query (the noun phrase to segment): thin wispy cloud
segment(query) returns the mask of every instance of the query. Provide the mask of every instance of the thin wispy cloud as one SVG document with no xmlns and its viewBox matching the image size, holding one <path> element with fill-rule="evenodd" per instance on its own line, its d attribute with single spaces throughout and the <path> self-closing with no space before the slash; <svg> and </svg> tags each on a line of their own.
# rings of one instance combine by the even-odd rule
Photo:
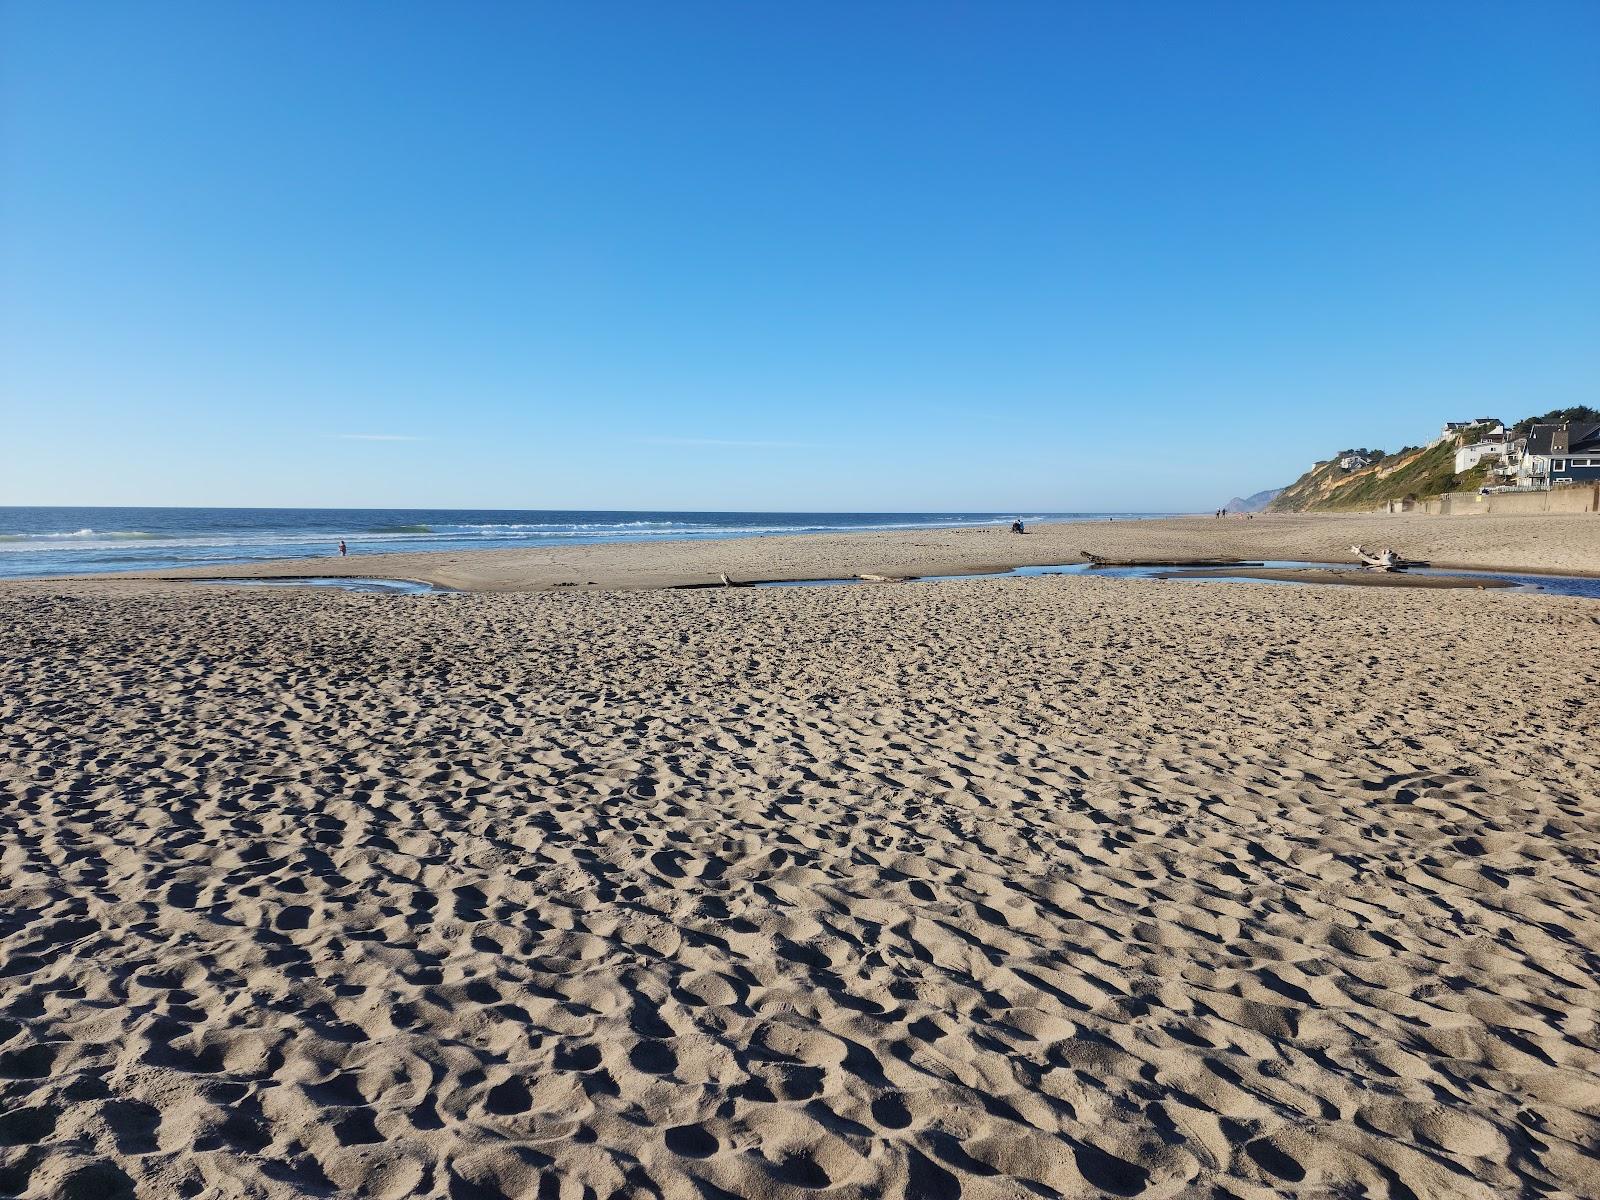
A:
<svg viewBox="0 0 1600 1200">
<path fill-rule="evenodd" d="M 638 440 L 644 444 L 664 446 L 740 448 L 751 449 L 796 449 L 815 448 L 815 443 L 781 440 L 735 439 L 696 437 L 646 437 Z"/>
<path fill-rule="evenodd" d="M 341 440 L 371 441 L 382 442 L 417 442 L 425 439 L 412 435 L 359 433 L 333 433 L 325 436 Z"/>
</svg>

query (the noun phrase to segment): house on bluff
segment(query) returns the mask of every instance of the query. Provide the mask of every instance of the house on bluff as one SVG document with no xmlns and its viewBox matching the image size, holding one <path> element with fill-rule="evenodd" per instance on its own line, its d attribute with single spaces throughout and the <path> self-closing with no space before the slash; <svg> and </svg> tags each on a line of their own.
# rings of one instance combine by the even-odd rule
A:
<svg viewBox="0 0 1600 1200">
<path fill-rule="evenodd" d="M 1600 481 L 1600 422 L 1535 423 L 1531 428 L 1517 470 L 1517 481 L 1520 486 L 1547 487 L 1570 483 Z"/>
</svg>

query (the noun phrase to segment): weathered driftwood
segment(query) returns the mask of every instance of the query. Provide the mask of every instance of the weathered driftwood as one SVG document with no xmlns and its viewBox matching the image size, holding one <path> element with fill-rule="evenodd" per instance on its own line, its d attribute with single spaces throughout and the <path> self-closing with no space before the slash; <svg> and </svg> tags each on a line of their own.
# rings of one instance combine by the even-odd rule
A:
<svg viewBox="0 0 1600 1200">
<path fill-rule="evenodd" d="M 1359 545 L 1352 545 L 1351 550 L 1356 554 L 1362 565 L 1366 568 L 1388 572 L 1397 570 L 1409 565 L 1400 555 L 1391 548 L 1386 547 L 1376 552 L 1369 552 Z"/>
<path fill-rule="evenodd" d="M 904 580 L 897 578 L 879 574 L 861 573 L 855 577 L 863 581 L 878 582 L 901 582 Z"/>
<path fill-rule="evenodd" d="M 716 582 L 700 582 L 680 583 L 665 585 L 671 590 L 697 590 L 731 588 L 744 588 L 753 587 L 764 581 L 733 581 L 725 574 L 720 574 Z"/>
<path fill-rule="evenodd" d="M 1138 559 L 1120 560 L 1103 558 L 1083 549 L 1080 554 L 1089 560 L 1089 567 L 1215 567 L 1238 566 L 1261 566 L 1263 563 L 1240 560 L 1205 559 L 1156 560 L 1152 559 Z"/>
</svg>

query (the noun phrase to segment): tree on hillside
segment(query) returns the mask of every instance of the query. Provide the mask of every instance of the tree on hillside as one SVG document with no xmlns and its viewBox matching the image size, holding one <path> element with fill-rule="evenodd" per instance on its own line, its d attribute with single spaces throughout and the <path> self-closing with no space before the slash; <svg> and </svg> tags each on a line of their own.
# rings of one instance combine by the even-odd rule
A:
<svg viewBox="0 0 1600 1200">
<path fill-rule="evenodd" d="M 1510 435 L 1513 439 L 1526 437 L 1534 424 L 1573 422 L 1600 422 L 1600 410 L 1580 405 L 1567 408 L 1553 410 L 1541 416 L 1524 418 L 1511 428 Z"/>
</svg>

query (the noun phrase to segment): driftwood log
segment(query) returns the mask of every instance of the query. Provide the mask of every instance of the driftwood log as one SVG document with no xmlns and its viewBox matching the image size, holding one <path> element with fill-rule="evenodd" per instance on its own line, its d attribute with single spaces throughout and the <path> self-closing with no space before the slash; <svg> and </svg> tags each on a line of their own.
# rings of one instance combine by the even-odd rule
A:
<svg viewBox="0 0 1600 1200">
<path fill-rule="evenodd" d="M 1396 570 L 1401 564 L 1400 556 L 1389 547 L 1371 553 L 1358 544 L 1350 548 L 1365 568 L 1388 572 Z"/>
<path fill-rule="evenodd" d="M 1103 558 L 1083 549 L 1080 554 L 1089 560 L 1088 564 L 1091 568 L 1102 567 L 1215 567 L 1238 566 L 1262 566 L 1262 563 L 1240 560 L 1199 559 L 1166 560 L 1138 559 L 1120 560 Z"/>
<path fill-rule="evenodd" d="M 1391 548 L 1386 547 L 1376 552 L 1369 552 L 1359 545 L 1352 545 L 1351 549 L 1356 555 L 1363 566 L 1370 569 L 1388 572 L 1414 567 L 1425 567 L 1429 565 L 1426 561 L 1406 559 Z"/>
</svg>

